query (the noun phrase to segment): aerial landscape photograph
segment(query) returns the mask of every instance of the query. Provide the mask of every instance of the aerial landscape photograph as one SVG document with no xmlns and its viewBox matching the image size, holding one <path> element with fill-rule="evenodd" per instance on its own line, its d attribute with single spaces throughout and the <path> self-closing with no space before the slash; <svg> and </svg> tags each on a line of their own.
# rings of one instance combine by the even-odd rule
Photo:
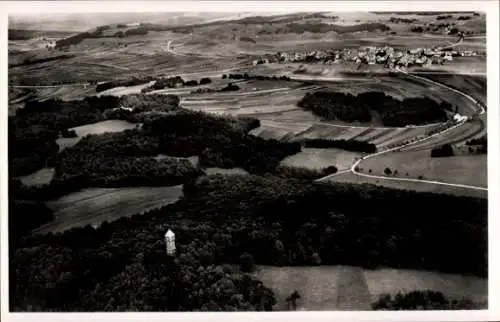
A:
<svg viewBox="0 0 500 322">
<path fill-rule="evenodd" d="M 486 11 L 363 11 L 215 12 L 17 13 L 8 15 L 8 152 L 8 311 L 13 312 L 150 312 L 488 310 L 488 282 L 488 132 Z"/>
</svg>

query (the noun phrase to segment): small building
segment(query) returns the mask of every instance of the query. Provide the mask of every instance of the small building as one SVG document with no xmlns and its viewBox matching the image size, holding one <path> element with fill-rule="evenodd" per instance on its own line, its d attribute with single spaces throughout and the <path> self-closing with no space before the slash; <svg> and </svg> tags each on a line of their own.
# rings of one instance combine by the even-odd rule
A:
<svg viewBox="0 0 500 322">
<path fill-rule="evenodd" d="M 175 235 L 170 229 L 166 232 L 165 236 L 166 250 L 168 256 L 174 256 L 176 251 L 175 240 Z"/>
</svg>

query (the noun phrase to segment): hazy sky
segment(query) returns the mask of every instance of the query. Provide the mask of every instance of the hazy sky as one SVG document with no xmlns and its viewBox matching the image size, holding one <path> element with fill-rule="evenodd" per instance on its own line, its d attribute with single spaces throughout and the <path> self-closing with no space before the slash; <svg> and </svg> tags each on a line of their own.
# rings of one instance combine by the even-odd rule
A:
<svg viewBox="0 0 500 322">
<path fill-rule="evenodd" d="M 9 16 L 9 28 L 16 29 L 58 30 L 77 31 L 84 31 L 102 25 L 116 23 L 145 22 L 177 25 L 182 24 L 190 24 L 200 22 L 224 19 L 229 19 L 242 18 L 246 16 L 265 15 L 275 15 L 280 13 L 256 13 L 258 12 L 246 13 L 213 12 L 207 13 L 196 12 L 178 13 L 164 13 L 88 13 L 52 14 L 28 13 L 13 15 Z"/>
</svg>

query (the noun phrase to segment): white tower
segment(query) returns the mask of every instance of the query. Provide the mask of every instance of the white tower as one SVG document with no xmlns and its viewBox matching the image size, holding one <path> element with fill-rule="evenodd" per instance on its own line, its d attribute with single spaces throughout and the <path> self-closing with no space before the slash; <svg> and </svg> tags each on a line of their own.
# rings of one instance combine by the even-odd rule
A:
<svg viewBox="0 0 500 322">
<path fill-rule="evenodd" d="M 172 256 L 176 255 L 175 254 L 176 249 L 175 244 L 175 235 L 170 229 L 166 232 L 165 236 L 166 248 L 167 255 Z"/>
</svg>

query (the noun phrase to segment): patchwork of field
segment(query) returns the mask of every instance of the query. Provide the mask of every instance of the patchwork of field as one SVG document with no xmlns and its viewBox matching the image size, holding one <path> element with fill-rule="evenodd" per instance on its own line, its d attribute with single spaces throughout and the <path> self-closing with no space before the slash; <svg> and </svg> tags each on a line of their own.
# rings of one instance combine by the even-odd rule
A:
<svg viewBox="0 0 500 322">
<path fill-rule="evenodd" d="M 24 176 L 20 177 L 19 178 L 24 185 L 29 186 L 38 186 L 42 185 L 49 184 L 54 176 L 55 172 L 55 168 L 43 168 L 29 175 Z"/>
<path fill-rule="evenodd" d="M 448 86 L 464 92 L 476 99 L 483 105 L 486 106 L 487 104 L 487 85 L 486 76 L 475 75 L 457 74 L 448 73 L 442 72 L 444 73 L 419 73 L 419 76 L 425 77 Z"/>
<path fill-rule="evenodd" d="M 426 69 L 421 68 L 409 69 L 421 72 L 437 72 L 442 71 L 453 74 L 454 73 L 461 75 L 475 74 L 479 74 L 485 77 L 487 73 L 486 64 L 486 58 L 483 56 L 477 56 L 475 57 L 459 57 L 455 58 L 453 62 L 442 65 L 432 65 Z"/>
<path fill-rule="evenodd" d="M 468 140 L 486 135 L 487 131 L 487 127 L 484 120 L 485 118 L 481 117 L 481 118 L 473 120 L 463 124 L 456 128 L 450 130 L 440 135 L 436 136 L 424 141 L 412 145 L 401 149 L 401 151 L 418 151 L 430 149 L 434 147 L 440 146 L 444 144 L 463 145 Z"/>
<path fill-rule="evenodd" d="M 457 186 L 442 185 L 424 182 L 402 181 L 365 177 L 348 172 L 346 173 L 342 173 L 328 178 L 328 182 L 342 182 L 358 184 L 363 184 L 365 183 L 397 189 L 443 194 L 447 194 L 459 196 L 467 196 L 488 199 L 488 191 L 471 189 Z"/>
<path fill-rule="evenodd" d="M 342 266 L 291 267 L 278 267 L 262 266 L 257 269 L 256 276 L 275 292 L 277 299 L 276 310 L 287 310 L 286 298 L 296 289 L 302 298 L 298 300 L 298 310 L 318 311 L 335 310 L 371 310 L 371 304 L 377 300 L 381 294 L 387 293 L 394 296 L 399 292 L 409 292 L 415 290 L 432 290 L 441 292 L 450 299 L 459 299 L 463 297 L 467 297 L 479 303 L 487 303 L 487 281 L 481 278 L 433 272 L 401 269 L 388 269 L 366 270 L 358 267 Z"/>
<path fill-rule="evenodd" d="M 60 232 L 76 227 L 99 224 L 105 221 L 112 221 L 120 218 L 134 215 L 177 201 L 182 195 L 182 185 L 169 187 L 143 187 L 121 188 L 90 188 L 69 194 L 47 204 L 54 212 L 55 219 L 51 222 L 33 231 L 37 233 Z"/>
<path fill-rule="evenodd" d="M 9 68 L 9 79 L 15 83 L 22 82 L 27 85 L 38 85 L 56 82 L 70 82 L 94 80 L 103 81 L 126 77 L 146 75 L 170 75 L 179 71 L 182 65 L 182 72 L 186 74 L 193 73 L 199 75 L 204 72 L 212 73 L 247 64 L 235 57 L 218 59 L 204 59 L 194 56 L 180 56 L 168 50 L 168 41 L 180 37 L 172 34 L 161 34 L 153 32 L 146 37 L 136 36 L 123 39 L 116 38 L 86 39 L 79 44 L 71 47 L 70 51 L 63 53 L 67 55 L 74 55 L 75 57 L 29 65 Z M 27 54 L 11 54 L 13 60 L 24 60 L 15 56 Z M 41 51 L 38 55 L 42 57 L 48 55 Z"/>
<path fill-rule="evenodd" d="M 435 180 L 449 183 L 460 184 L 482 187 L 487 187 L 487 155 L 481 155 L 457 156 L 450 157 L 430 158 L 430 150 L 423 150 L 414 152 L 397 152 L 384 154 L 376 157 L 363 160 L 358 166 L 363 169 L 363 173 L 368 173 L 369 168 L 373 171 L 369 174 L 381 176 L 385 176 L 384 172 L 385 168 L 391 169 L 393 173 L 397 171 L 398 175 L 390 175 L 390 177 L 411 178 L 415 179 L 421 176 L 426 180 Z"/>
<path fill-rule="evenodd" d="M 58 98 L 64 100 L 75 100 L 82 99 L 87 96 L 91 96 L 95 94 L 95 86 L 79 84 L 73 85 L 56 86 L 29 88 L 24 87 L 22 88 L 10 87 L 9 89 L 8 98 L 9 112 L 15 113 L 16 110 L 23 107 L 25 103 L 28 99 L 41 101 Z"/>
<path fill-rule="evenodd" d="M 56 142 L 59 146 L 60 151 L 65 148 L 73 146 L 78 143 L 79 140 L 85 136 L 91 134 L 99 134 L 107 132 L 120 132 L 128 129 L 132 129 L 141 125 L 131 123 L 121 120 L 108 120 L 104 121 L 80 126 L 72 128 L 76 133 L 78 137 L 72 138 L 64 138 L 62 137 L 56 140 Z"/>
<path fill-rule="evenodd" d="M 302 167 L 310 169 L 322 169 L 334 165 L 339 171 L 349 169 L 354 162 L 354 160 L 362 155 L 361 153 L 337 149 L 303 148 L 301 152 L 287 157 L 280 163 L 284 165 L 296 167 Z"/>
</svg>

